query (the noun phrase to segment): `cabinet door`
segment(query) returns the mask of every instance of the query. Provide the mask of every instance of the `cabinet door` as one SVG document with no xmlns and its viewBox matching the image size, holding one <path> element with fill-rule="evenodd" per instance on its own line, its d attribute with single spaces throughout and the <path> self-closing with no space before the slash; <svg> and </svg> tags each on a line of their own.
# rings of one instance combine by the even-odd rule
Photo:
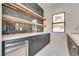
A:
<svg viewBox="0 0 79 59">
<path fill-rule="evenodd" d="M 29 46 L 29 55 L 31 56 L 35 55 L 38 51 L 39 50 L 39 46 L 38 42 L 39 42 L 36 36 L 32 37 L 30 37 Z"/>
<path fill-rule="evenodd" d="M 68 48 L 70 56 L 72 53 L 72 47 L 71 40 L 68 35 Z"/>
<path fill-rule="evenodd" d="M 29 37 L 29 55 L 32 56 L 34 55 L 44 47 L 50 42 L 50 34 L 43 34 L 41 35 L 40 35 Z"/>
<path fill-rule="evenodd" d="M 72 44 L 71 49 L 71 56 L 78 56 L 78 47 L 76 43 L 72 40 L 71 43 Z"/>
<path fill-rule="evenodd" d="M 39 44 L 39 49 L 41 49 L 50 42 L 50 34 L 43 34 L 38 37 L 40 38 L 39 41 L 40 39 Z"/>
<path fill-rule="evenodd" d="M 44 46 L 44 42 L 43 35 L 38 35 L 37 38 L 39 40 L 38 45 L 39 43 L 39 50 L 41 50 Z"/>
<path fill-rule="evenodd" d="M 44 39 L 45 41 L 44 40 L 45 44 L 45 45 L 49 43 L 50 41 L 50 34 L 45 34 L 44 37 L 45 35 Z"/>
<path fill-rule="evenodd" d="M 68 47 L 70 55 L 71 56 L 78 56 L 78 47 L 76 43 L 69 37 L 68 38 Z"/>
<path fill-rule="evenodd" d="M 50 41 L 50 34 L 44 34 L 43 36 L 43 40 L 44 46 L 48 44 Z"/>
</svg>

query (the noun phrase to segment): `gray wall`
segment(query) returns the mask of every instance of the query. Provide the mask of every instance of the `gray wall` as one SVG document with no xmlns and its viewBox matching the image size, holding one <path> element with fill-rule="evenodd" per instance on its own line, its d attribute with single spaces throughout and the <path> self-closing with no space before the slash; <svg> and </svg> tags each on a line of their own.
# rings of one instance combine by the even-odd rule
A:
<svg viewBox="0 0 79 59">
<path fill-rule="evenodd" d="M 49 8 L 44 10 L 44 17 L 47 19 L 44 23 L 45 24 L 48 26 L 44 28 L 44 31 L 49 31 L 49 32 L 52 32 L 52 14 L 56 14 L 56 13 L 65 12 L 65 30 L 66 32 L 77 32 L 75 29 L 77 25 L 78 26 L 79 25 L 79 8 L 78 8 L 79 7 L 79 4 L 73 4 L 72 2 L 71 4 L 60 4 L 59 6 L 55 6 L 55 7 Z M 47 23 L 47 24 L 46 23 Z"/>
</svg>

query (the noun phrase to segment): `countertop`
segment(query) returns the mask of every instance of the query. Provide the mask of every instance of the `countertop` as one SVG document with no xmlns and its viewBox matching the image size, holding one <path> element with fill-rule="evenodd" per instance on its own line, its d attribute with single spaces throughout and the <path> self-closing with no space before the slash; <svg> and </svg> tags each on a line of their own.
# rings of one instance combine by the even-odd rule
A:
<svg viewBox="0 0 79 59">
<path fill-rule="evenodd" d="M 68 33 L 68 34 L 77 45 L 79 46 L 79 33 Z"/>
<path fill-rule="evenodd" d="M 13 34 L 7 35 L 3 35 L 2 38 L 3 41 L 8 40 L 17 39 L 27 37 L 38 35 L 49 33 L 50 32 L 38 32 L 36 33 L 23 33 Z"/>
</svg>

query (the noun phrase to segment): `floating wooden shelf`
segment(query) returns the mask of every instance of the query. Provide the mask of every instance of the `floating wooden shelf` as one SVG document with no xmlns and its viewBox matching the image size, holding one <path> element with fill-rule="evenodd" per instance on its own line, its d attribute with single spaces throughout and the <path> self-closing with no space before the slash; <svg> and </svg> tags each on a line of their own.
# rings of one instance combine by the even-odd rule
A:
<svg viewBox="0 0 79 59">
<path fill-rule="evenodd" d="M 33 16 L 33 17 L 38 19 L 39 20 L 45 20 L 45 18 L 41 16 L 32 10 L 20 3 L 4 3 L 3 5 L 12 9 L 20 12 L 26 15 L 30 15 Z"/>
<path fill-rule="evenodd" d="M 2 17 L 3 22 L 6 22 L 12 24 L 18 23 L 23 24 L 28 24 L 33 26 L 32 22 L 31 21 L 27 21 L 26 19 L 17 18 L 15 17 L 3 14 Z M 38 23 L 36 24 L 34 25 L 36 26 L 46 26 Z"/>
<path fill-rule="evenodd" d="M 12 23 L 17 23 L 26 24 L 30 24 L 31 25 L 33 23 L 24 19 L 18 18 L 11 16 L 3 14 L 2 17 L 3 22 Z"/>
</svg>

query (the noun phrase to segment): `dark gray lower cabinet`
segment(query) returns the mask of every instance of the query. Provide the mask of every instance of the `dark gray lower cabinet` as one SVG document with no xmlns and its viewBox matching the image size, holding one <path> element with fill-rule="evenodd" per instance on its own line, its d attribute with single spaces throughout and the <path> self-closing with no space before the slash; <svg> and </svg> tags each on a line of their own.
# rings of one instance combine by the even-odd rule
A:
<svg viewBox="0 0 79 59">
<path fill-rule="evenodd" d="M 34 36 L 28 38 L 29 42 L 29 56 L 33 56 L 34 55 L 44 47 L 50 42 L 50 34 L 49 33 L 47 34 L 43 34 L 35 36 Z"/>
<path fill-rule="evenodd" d="M 74 42 L 70 36 L 68 36 L 68 41 L 67 39 L 68 43 L 68 47 L 70 56 L 79 56 L 79 46 Z"/>
<path fill-rule="evenodd" d="M 2 45 L 2 55 L 5 56 L 6 56 L 5 50 L 6 51 L 7 51 L 6 48 L 6 46 L 12 44 L 13 46 L 13 43 L 15 47 L 16 46 L 15 43 L 17 43 L 24 42 L 21 44 L 26 45 L 25 41 L 28 41 L 28 45 L 26 47 L 28 46 L 27 51 L 28 49 L 28 54 L 25 50 L 25 54 L 26 52 L 29 56 L 33 56 L 34 55 L 44 47 L 50 42 L 50 33 L 45 33 L 47 34 L 42 34 L 34 36 L 26 37 L 27 38 L 16 39 L 4 41 L 2 43 L 3 47 Z M 11 46 L 12 48 L 14 47 L 12 46 Z M 9 47 L 8 49 L 10 49 Z M 15 55 L 14 53 L 13 55 Z M 20 44 L 19 45 L 20 47 Z M 18 46 L 18 45 L 17 44 L 17 46 Z"/>
</svg>

